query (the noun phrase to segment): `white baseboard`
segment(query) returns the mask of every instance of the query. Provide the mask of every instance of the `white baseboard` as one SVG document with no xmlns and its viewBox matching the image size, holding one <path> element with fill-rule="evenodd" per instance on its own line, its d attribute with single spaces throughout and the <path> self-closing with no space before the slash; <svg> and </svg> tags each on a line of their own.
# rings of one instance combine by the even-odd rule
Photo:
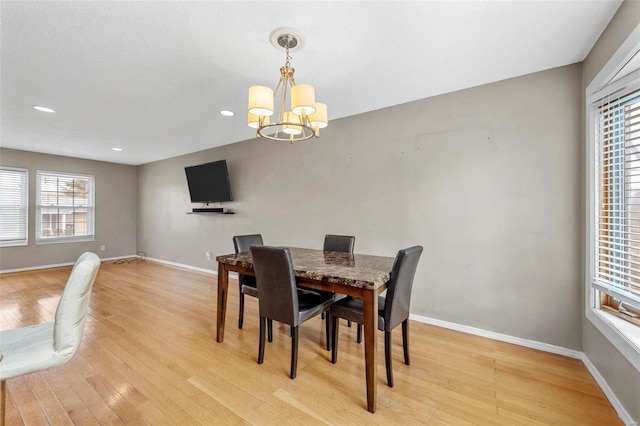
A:
<svg viewBox="0 0 640 426">
<path fill-rule="evenodd" d="M 620 403 L 612 390 L 596 368 L 590 361 L 587 356 L 583 352 L 582 360 L 586 367 L 598 384 L 618 414 L 620 418 L 625 424 L 627 426 L 638 426 L 638 422 L 633 419 Z"/>
<path fill-rule="evenodd" d="M 212 270 L 203 268 L 201 268 L 190 265 L 178 263 L 156 258 L 146 257 L 146 259 L 151 261 L 168 265 L 182 268 L 192 270 L 209 274 L 217 275 L 217 271 Z"/>
<path fill-rule="evenodd" d="M 0 270 L 0 274 L 12 273 L 17 272 L 25 272 L 29 271 L 45 269 L 61 267 L 74 265 L 75 261 L 73 262 L 68 262 L 56 264 L 43 265 L 12 269 Z M 105 262 L 115 260 L 124 259 L 128 259 L 133 257 L 137 257 L 137 255 L 133 254 L 132 255 L 112 257 L 108 258 L 101 258 L 101 262 Z"/>
<path fill-rule="evenodd" d="M 173 262 L 160 259 L 147 257 L 146 259 L 152 261 L 168 265 L 196 271 L 216 275 L 217 277 L 217 270 L 213 270 L 202 268 L 197 267 L 190 265 Z M 229 277 L 237 279 L 239 275 L 235 272 L 229 272 Z"/>
<path fill-rule="evenodd" d="M 417 315 L 411 314 L 410 319 L 423 323 L 437 326 L 479 336 L 514 344 L 547 352 L 561 355 L 576 359 L 582 359 L 582 352 L 558 346 L 516 337 L 459 324 L 436 319 Z"/>
<path fill-rule="evenodd" d="M 547 352 L 561 355 L 581 360 L 602 390 L 616 411 L 621 420 L 628 426 L 639 426 L 638 422 L 633 419 L 625 409 L 599 372 L 583 352 L 544 343 L 493 332 L 473 327 L 422 316 L 411 314 L 409 319 L 419 322 L 492 339 Z"/>
<path fill-rule="evenodd" d="M 217 275 L 217 271 L 174 262 L 153 258 L 147 257 L 144 259 L 168 265 L 210 274 Z M 65 262 L 67 263 L 52 264 L 5 270 L 0 270 L 0 274 L 19 272 L 24 272 L 36 270 L 70 266 L 76 262 Z M 101 258 L 101 262 L 105 262 L 123 259 L 128 259 L 140 256 L 134 254 L 126 256 L 121 256 L 106 258 Z M 228 274 L 232 277 L 237 278 L 237 273 L 231 272 Z"/>
</svg>

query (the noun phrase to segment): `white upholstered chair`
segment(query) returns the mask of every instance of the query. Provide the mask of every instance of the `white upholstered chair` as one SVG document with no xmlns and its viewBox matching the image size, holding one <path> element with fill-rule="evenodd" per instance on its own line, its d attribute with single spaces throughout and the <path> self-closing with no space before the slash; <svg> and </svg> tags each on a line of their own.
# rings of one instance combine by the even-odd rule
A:
<svg viewBox="0 0 640 426">
<path fill-rule="evenodd" d="M 73 357 L 80 345 L 87 316 L 89 300 L 93 284 L 100 265 L 100 259 L 95 253 L 85 252 L 76 261 L 60 298 L 55 315 L 55 321 L 21 328 L 0 331 L 0 379 L 1 383 L 0 396 L 0 425 L 4 424 L 5 390 L 5 381 L 15 377 L 63 365 Z"/>
</svg>

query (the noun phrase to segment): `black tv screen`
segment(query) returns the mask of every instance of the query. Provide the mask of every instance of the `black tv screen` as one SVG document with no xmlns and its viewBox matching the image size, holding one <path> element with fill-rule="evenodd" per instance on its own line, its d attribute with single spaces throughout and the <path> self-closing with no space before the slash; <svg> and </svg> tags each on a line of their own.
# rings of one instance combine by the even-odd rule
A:
<svg viewBox="0 0 640 426">
<path fill-rule="evenodd" d="M 221 160 L 199 165 L 185 167 L 185 171 L 190 194 L 191 202 L 195 203 L 200 202 L 205 203 L 209 202 L 232 201 L 232 198 L 229 181 L 226 160 Z"/>
</svg>

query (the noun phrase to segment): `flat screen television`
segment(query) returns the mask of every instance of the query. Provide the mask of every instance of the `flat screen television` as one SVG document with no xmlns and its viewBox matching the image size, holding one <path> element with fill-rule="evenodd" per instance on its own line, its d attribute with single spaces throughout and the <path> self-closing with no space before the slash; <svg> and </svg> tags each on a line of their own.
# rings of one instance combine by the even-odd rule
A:
<svg viewBox="0 0 640 426">
<path fill-rule="evenodd" d="M 192 203 L 206 203 L 213 202 L 232 201 L 232 197 L 228 175 L 226 160 L 221 160 L 199 165 L 185 167 L 185 171 L 191 200 Z"/>
</svg>

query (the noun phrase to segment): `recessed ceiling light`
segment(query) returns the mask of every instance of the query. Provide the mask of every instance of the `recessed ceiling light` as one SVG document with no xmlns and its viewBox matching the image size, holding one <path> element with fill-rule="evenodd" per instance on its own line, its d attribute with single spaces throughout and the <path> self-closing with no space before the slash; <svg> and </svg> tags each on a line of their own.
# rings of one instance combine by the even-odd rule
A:
<svg viewBox="0 0 640 426">
<path fill-rule="evenodd" d="M 114 147 L 112 149 L 113 151 L 122 152 L 123 150 L 122 148 Z"/>
<path fill-rule="evenodd" d="M 229 116 L 234 116 L 234 112 L 233 112 L 229 110 L 223 110 L 219 111 L 219 113 L 224 116 L 231 117 Z"/>
<path fill-rule="evenodd" d="M 52 109 L 44 106 L 37 105 L 33 105 L 33 108 L 37 110 L 42 112 L 55 113 L 55 110 Z"/>
</svg>

